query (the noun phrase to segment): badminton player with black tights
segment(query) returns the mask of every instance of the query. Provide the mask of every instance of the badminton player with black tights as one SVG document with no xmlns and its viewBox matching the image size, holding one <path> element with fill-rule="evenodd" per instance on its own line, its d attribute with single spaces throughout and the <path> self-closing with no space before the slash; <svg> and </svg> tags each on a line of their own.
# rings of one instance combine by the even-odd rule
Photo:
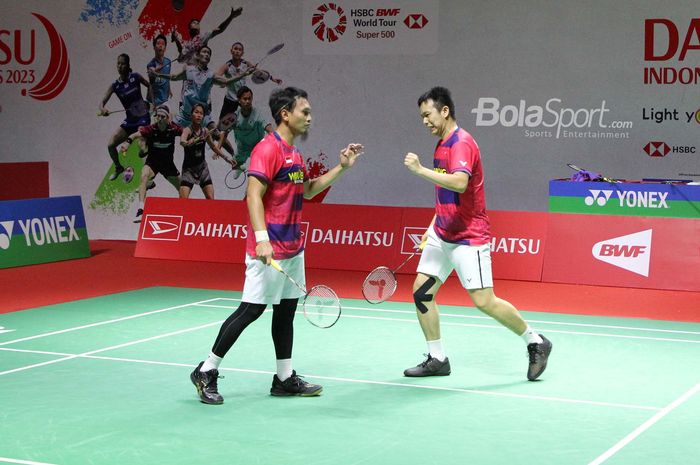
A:
<svg viewBox="0 0 700 465">
<path fill-rule="evenodd" d="M 273 377 L 270 394 L 276 396 L 315 396 L 321 393 L 323 387 L 307 382 L 297 375 L 292 366 L 293 322 L 299 297 L 304 294 L 282 274 L 269 265 L 272 258 L 298 283 L 305 283 L 303 240 L 301 233 L 302 208 L 303 200 L 312 198 L 333 184 L 345 171 L 353 166 L 363 150 L 363 145 L 352 143 L 340 151 L 340 163 L 320 177 L 310 180 L 301 154 L 293 144 L 296 138 L 306 134 L 312 121 L 310 105 L 305 91 L 292 86 L 272 92 L 268 103 L 277 129 L 263 138 L 253 150 L 248 171 L 248 182 L 246 198 L 249 215 L 246 260 L 245 282 L 240 306 L 222 325 L 208 357 L 195 368 L 190 377 L 202 402 L 210 404 L 220 404 L 224 401 L 217 388 L 218 368 L 224 357 L 247 326 L 260 317 L 267 306 L 272 305 L 272 337 L 276 355 L 276 373 Z"/>
<path fill-rule="evenodd" d="M 478 309 L 518 335 L 525 341 L 529 355 L 528 380 L 535 381 L 545 369 L 553 345 L 548 339 L 537 333 L 526 323 L 514 305 L 494 295 L 490 251 L 490 227 L 485 205 L 484 177 L 479 147 L 471 135 L 457 125 L 453 101 L 448 88 L 435 87 L 418 98 L 418 105 L 423 124 L 440 139 L 434 152 L 433 169 L 422 166 L 418 155 L 408 152 L 403 163 L 411 173 L 435 185 L 436 203 L 435 214 L 423 238 L 426 242 L 417 269 L 417 274 L 413 287 L 413 295 L 417 311 L 417 316 L 428 346 L 427 358 L 419 364 L 404 371 L 404 376 L 413 377 L 450 375 L 451 367 L 442 345 L 436 294 L 451 272 L 455 270 L 463 287 L 467 290 L 474 304 Z"/>
</svg>

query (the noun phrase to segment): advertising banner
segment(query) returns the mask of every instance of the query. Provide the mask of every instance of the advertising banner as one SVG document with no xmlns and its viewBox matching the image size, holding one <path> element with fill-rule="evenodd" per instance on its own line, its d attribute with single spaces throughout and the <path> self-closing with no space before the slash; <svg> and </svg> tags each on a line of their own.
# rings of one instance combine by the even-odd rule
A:
<svg viewBox="0 0 700 465">
<path fill-rule="evenodd" d="M 50 198 L 13 201 L 0 201 L 0 268 L 4 268 L 87 257 L 90 255 L 87 230 L 80 196 Z"/>
<path fill-rule="evenodd" d="M 570 283 L 660 289 L 691 290 L 700 291 L 700 220 L 669 218 L 637 217 L 625 217 L 605 215 L 583 215 L 550 213 L 549 218 L 548 233 L 542 280 L 546 282 Z"/>
<path fill-rule="evenodd" d="M 549 184 L 549 202 L 550 212 L 637 216 L 695 218 L 700 218 L 700 185 L 655 183 L 572 182 L 552 179 Z"/>
<path fill-rule="evenodd" d="M 378 266 L 396 267 L 417 250 L 423 235 L 433 216 L 433 209 L 423 208 L 385 207 L 350 205 L 312 204 L 304 205 L 302 231 L 306 253 L 306 265 L 312 268 L 358 271 L 369 271 Z M 153 197 L 147 199 L 136 248 L 135 256 L 140 257 L 236 263 L 244 263 L 248 216 L 246 202 L 191 199 L 185 200 Z M 546 213 L 516 212 L 498 212 L 491 212 L 493 238 L 492 242 L 494 275 L 502 279 L 540 280 L 546 233 Z M 413 274 L 419 260 L 418 255 L 399 272 Z"/>
</svg>

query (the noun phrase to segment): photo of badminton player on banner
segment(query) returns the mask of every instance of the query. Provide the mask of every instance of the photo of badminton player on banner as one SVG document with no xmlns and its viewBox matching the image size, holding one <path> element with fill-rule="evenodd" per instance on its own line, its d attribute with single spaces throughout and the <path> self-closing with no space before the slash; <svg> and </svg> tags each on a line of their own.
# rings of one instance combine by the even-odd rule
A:
<svg viewBox="0 0 700 465">
<path fill-rule="evenodd" d="M 301 225 L 303 202 L 316 196 L 336 182 L 345 172 L 353 167 L 364 150 L 363 144 L 351 143 L 339 151 L 339 163 L 325 174 L 310 180 L 303 156 L 294 144 L 299 137 L 307 134 L 312 122 L 311 104 L 305 91 L 294 86 L 273 91 L 269 99 L 270 112 L 276 125 L 275 130 L 264 137 L 254 148 L 250 160 L 246 198 L 249 215 L 248 234 L 246 241 L 245 280 L 240 305 L 223 323 L 207 358 L 200 363 L 189 376 L 202 403 L 219 404 L 224 402 L 217 385 L 218 369 L 223 359 L 245 329 L 262 315 L 268 306 L 272 306 L 272 337 L 275 350 L 277 372 L 273 376 L 270 394 L 274 396 L 317 396 L 323 391 L 322 386 L 311 383 L 298 376 L 292 366 L 292 353 L 294 334 L 294 318 L 300 297 L 304 297 L 304 310 L 308 320 L 322 327 L 333 325 L 340 315 L 340 304 L 336 294 L 326 286 L 315 287 L 308 291 L 301 283 L 305 283 L 304 239 L 301 233 Z"/>
</svg>

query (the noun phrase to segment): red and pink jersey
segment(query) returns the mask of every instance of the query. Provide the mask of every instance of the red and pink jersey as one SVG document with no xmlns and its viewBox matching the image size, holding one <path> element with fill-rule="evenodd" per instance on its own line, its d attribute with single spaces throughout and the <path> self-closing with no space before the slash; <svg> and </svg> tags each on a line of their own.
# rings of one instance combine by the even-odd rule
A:
<svg viewBox="0 0 700 465">
<path fill-rule="evenodd" d="M 484 188 L 484 178 L 479 147 L 471 135 L 459 127 L 444 140 L 438 143 L 434 155 L 434 170 L 443 173 L 450 173 L 463 172 L 469 175 L 468 187 L 463 194 L 436 185 L 436 217 L 434 229 L 440 238 L 446 242 L 470 245 L 481 245 L 489 243 L 491 238 L 489 221 L 486 211 Z"/>
<path fill-rule="evenodd" d="M 267 229 L 276 259 L 285 259 L 293 257 L 303 250 L 303 240 L 301 234 L 301 228 L 304 182 L 308 175 L 302 156 L 297 148 L 286 143 L 277 133 L 274 132 L 265 136 L 253 149 L 248 170 L 248 176 L 253 176 L 264 182 L 267 186 L 263 201 Z M 246 253 L 254 258 L 256 243 L 252 227 L 249 220 Z"/>
</svg>

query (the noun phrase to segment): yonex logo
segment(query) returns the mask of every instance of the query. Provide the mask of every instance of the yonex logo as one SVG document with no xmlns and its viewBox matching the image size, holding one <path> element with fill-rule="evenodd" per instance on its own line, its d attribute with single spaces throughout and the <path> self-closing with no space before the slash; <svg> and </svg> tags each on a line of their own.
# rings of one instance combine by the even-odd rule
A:
<svg viewBox="0 0 700 465">
<path fill-rule="evenodd" d="M 7 250 L 9 247 L 11 242 L 12 234 L 14 223 L 14 221 L 2 221 L 0 224 L 0 249 Z"/>
<path fill-rule="evenodd" d="M 342 36 L 346 29 L 347 25 L 347 18 L 342 7 L 334 3 L 325 3 L 318 7 L 312 17 L 312 25 L 314 28 L 314 34 L 319 40 L 327 42 L 335 42 Z"/>
<path fill-rule="evenodd" d="M 459 162 L 462 167 L 466 167 L 467 166 L 467 162 L 462 160 L 459 160 Z"/>
<path fill-rule="evenodd" d="M 591 206 L 595 203 L 600 206 L 605 206 L 612 195 L 613 190 L 589 190 L 590 194 L 589 196 L 586 196 L 584 200 L 586 205 Z"/>
<path fill-rule="evenodd" d="M 670 153 L 671 149 L 665 142 L 661 141 L 652 141 L 647 144 L 644 148 L 644 150 L 649 156 L 654 157 L 664 157 Z"/>
<path fill-rule="evenodd" d="M 426 227 L 404 227 L 402 242 L 401 253 L 406 254 L 420 253 L 419 247 L 423 236 L 426 231 Z"/>
<path fill-rule="evenodd" d="M 652 229 L 609 239 L 596 243 L 592 249 L 592 255 L 596 259 L 624 269 L 643 276 L 648 277 L 651 253 L 651 247 Z"/>
<path fill-rule="evenodd" d="M 429 21 L 423 14 L 409 14 L 404 20 L 404 24 L 410 29 L 421 29 L 427 25 Z"/>
<path fill-rule="evenodd" d="M 147 214 L 144 223 L 145 223 L 142 234 L 142 239 L 149 240 L 178 241 L 180 236 L 183 217 L 175 215 L 159 215 Z"/>
</svg>

